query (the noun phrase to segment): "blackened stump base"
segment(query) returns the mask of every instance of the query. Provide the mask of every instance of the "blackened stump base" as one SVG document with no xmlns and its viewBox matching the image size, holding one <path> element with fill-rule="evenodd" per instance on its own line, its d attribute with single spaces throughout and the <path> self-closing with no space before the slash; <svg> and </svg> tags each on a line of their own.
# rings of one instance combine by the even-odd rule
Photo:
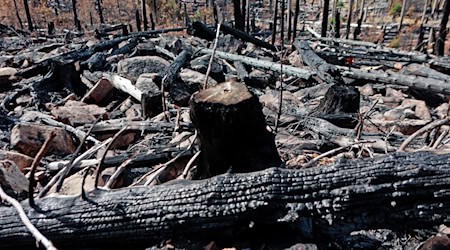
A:
<svg viewBox="0 0 450 250">
<path fill-rule="evenodd" d="M 273 134 L 267 131 L 264 116 L 262 112 L 262 107 L 257 97 L 250 92 L 244 84 L 235 82 L 225 82 L 214 87 L 195 93 L 190 102 L 192 120 L 197 130 L 201 144 L 201 153 L 196 176 L 198 178 L 205 178 L 227 172 L 231 168 L 231 172 L 248 172 L 260 170 L 271 167 L 280 166 L 281 161 L 276 148 Z"/>
</svg>

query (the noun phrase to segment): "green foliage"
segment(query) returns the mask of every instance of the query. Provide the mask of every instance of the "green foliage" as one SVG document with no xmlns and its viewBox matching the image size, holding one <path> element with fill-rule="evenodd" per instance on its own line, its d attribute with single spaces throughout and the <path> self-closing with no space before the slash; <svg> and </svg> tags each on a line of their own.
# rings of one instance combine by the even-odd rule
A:
<svg viewBox="0 0 450 250">
<path fill-rule="evenodd" d="M 344 2 L 341 0 L 340 0 L 336 3 L 336 7 L 339 8 L 343 8 L 344 6 Z"/>
<path fill-rule="evenodd" d="M 392 7 L 390 11 L 390 14 L 393 15 L 397 14 L 401 12 L 401 7 L 400 3 L 395 3 Z"/>
</svg>

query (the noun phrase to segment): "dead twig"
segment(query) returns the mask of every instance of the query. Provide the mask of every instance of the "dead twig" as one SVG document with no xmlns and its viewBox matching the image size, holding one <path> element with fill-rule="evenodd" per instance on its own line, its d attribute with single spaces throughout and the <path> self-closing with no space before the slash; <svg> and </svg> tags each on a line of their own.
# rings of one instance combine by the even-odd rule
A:
<svg viewBox="0 0 450 250">
<path fill-rule="evenodd" d="M 366 141 L 358 141 L 346 146 L 344 146 L 328 151 L 314 158 L 302 166 L 302 168 L 307 168 L 311 167 L 314 163 L 323 158 L 337 153 L 338 152 L 347 148 L 352 147 L 359 144 L 368 143 L 372 143 L 375 141 L 370 141 L 364 140 Z"/>
<path fill-rule="evenodd" d="M 97 188 L 97 186 L 100 174 L 103 169 L 103 164 L 104 160 L 106 157 L 107 153 L 112 146 L 113 144 L 119 137 L 121 135 L 128 129 L 128 126 L 125 126 L 112 137 L 112 139 L 106 147 L 104 152 L 101 157 L 97 168 L 96 176 L 94 184 L 94 187 Z"/>
<path fill-rule="evenodd" d="M 443 140 L 448 134 L 450 132 L 450 128 L 449 130 L 448 128 L 444 130 L 437 139 L 434 143 L 432 147 L 433 149 L 437 149 Z"/>
<path fill-rule="evenodd" d="M 31 207 L 35 207 L 34 198 L 34 187 L 36 183 L 35 178 L 35 172 L 37 167 L 44 156 L 47 152 L 51 142 L 56 135 L 56 131 L 52 131 L 45 141 L 44 143 L 35 157 L 31 165 L 29 180 L 29 195 L 28 193 L 29 199 L 29 203 Z"/>
<path fill-rule="evenodd" d="M 378 104 L 379 100 L 376 100 L 371 106 L 369 109 L 363 116 L 359 115 L 359 120 L 357 125 L 355 128 L 356 132 L 357 132 L 356 136 L 356 140 L 358 140 L 360 139 L 364 124 L 364 122 L 373 112 L 374 107 Z"/>
<path fill-rule="evenodd" d="M 134 155 L 122 163 L 111 176 L 108 180 L 104 187 L 104 188 L 109 189 L 114 185 L 117 179 L 120 175 L 125 169 L 138 155 L 139 154 L 136 154 Z"/>
<path fill-rule="evenodd" d="M 184 169 L 182 174 L 177 178 L 181 179 L 186 179 L 189 172 L 193 163 L 198 157 L 200 155 L 201 151 L 198 151 L 198 152 L 194 154 L 186 165 Z"/>
<path fill-rule="evenodd" d="M 4 191 L 0 185 L 0 195 L 1 199 L 5 201 L 14 206 L 18 213 L 20 218 L 24 224 L 25 226 L 30 232 L 36 240 L 36 241 L 41 243 L 47 250 L 57 250 L 57 248 L 53 245 L 51 241 L 49 240 L 41 233 L 39 231 L 31 222 L 27 216 L 23 208 L 19 202 L 15 199 L 7 195 Z"/>
<path fill-rule="evenodd" d="M 72 168 L 77 165 L 84 159 L 88 157 L 104 146 L 108 143 L 110 142 L 111 138 L 109 138 L 100 144 L 98 144 L 91 148 L 75 159 L 71 165 L 66 164 L 47 184 L 41 191 L 38 196 L 40 198 L 47 194 L 47 193 L 51 188 L 58 180 L 60 177 L 64 172 L 63 170 L 64 170 L 70 167 Z"/>
<path fill-rule="evenodd" d="M 450 116 L 447 117 L 447 118 L 439 120 L 434 121 L 430 123 L 418 130 L 407 138 L 400 146 L 398 149 L 399 152 L 405 151 L 406 147 L 418 136 L 422 135 L 423 133 L 428 132 L 437 127 L 440 126 L 444 125 L 450 122 Z"/>
<path fill-rule="evenodd" d="M 64 180 L 68 174 L 69 174 L 72 167 L 72 164 L 81 150 L 87 139 L 91 133 L 96 124 L 101 120 L 104 114 L 102 115 L 100 115 L 92 125 L 81 141 L 77 148 L 73 154 L 71 159 L 67 165 L 67 168 L 60 170 L 63 172 L 59 178 L 58 182 L 56 186 L 56 192 L 59 192 L 63 184 Z"/>
</svg>

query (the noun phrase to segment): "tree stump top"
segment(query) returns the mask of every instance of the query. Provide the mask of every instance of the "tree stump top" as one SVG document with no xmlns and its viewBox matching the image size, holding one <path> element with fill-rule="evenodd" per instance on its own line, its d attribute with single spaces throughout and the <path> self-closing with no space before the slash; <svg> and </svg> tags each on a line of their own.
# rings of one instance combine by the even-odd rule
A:
<svg viewBox="0 0 450 250">
<path fill-rule="evenodd" d="M 222 104 L 227 106 L 230 105 L 234 105 L 243 101 L 251 98 L 253 96 L 244 84 L 232 81 L 229 81 L 199 92 L 193 95 L 193 99 L 195 103 L 201 102 L 205 102 Z"/>
</svg>

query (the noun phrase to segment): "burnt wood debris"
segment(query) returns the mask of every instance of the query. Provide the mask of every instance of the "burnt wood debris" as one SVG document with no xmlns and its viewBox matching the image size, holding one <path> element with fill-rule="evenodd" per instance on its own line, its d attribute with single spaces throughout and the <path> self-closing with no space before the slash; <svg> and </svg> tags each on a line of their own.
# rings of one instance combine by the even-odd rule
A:
<svg viewBox="0 0 450 250">
<path fill-rule="evenodd" d="M 0 10 L 0 249 L 114 249 L 118 248 L 147 249 L 437 249 L 450 247 L 450 69 L 448 23 L 450 0 L 405 1 L 326 0 L 214 1 L 90 1 L 43 1 L 13 0 Z"/>
</svg>

